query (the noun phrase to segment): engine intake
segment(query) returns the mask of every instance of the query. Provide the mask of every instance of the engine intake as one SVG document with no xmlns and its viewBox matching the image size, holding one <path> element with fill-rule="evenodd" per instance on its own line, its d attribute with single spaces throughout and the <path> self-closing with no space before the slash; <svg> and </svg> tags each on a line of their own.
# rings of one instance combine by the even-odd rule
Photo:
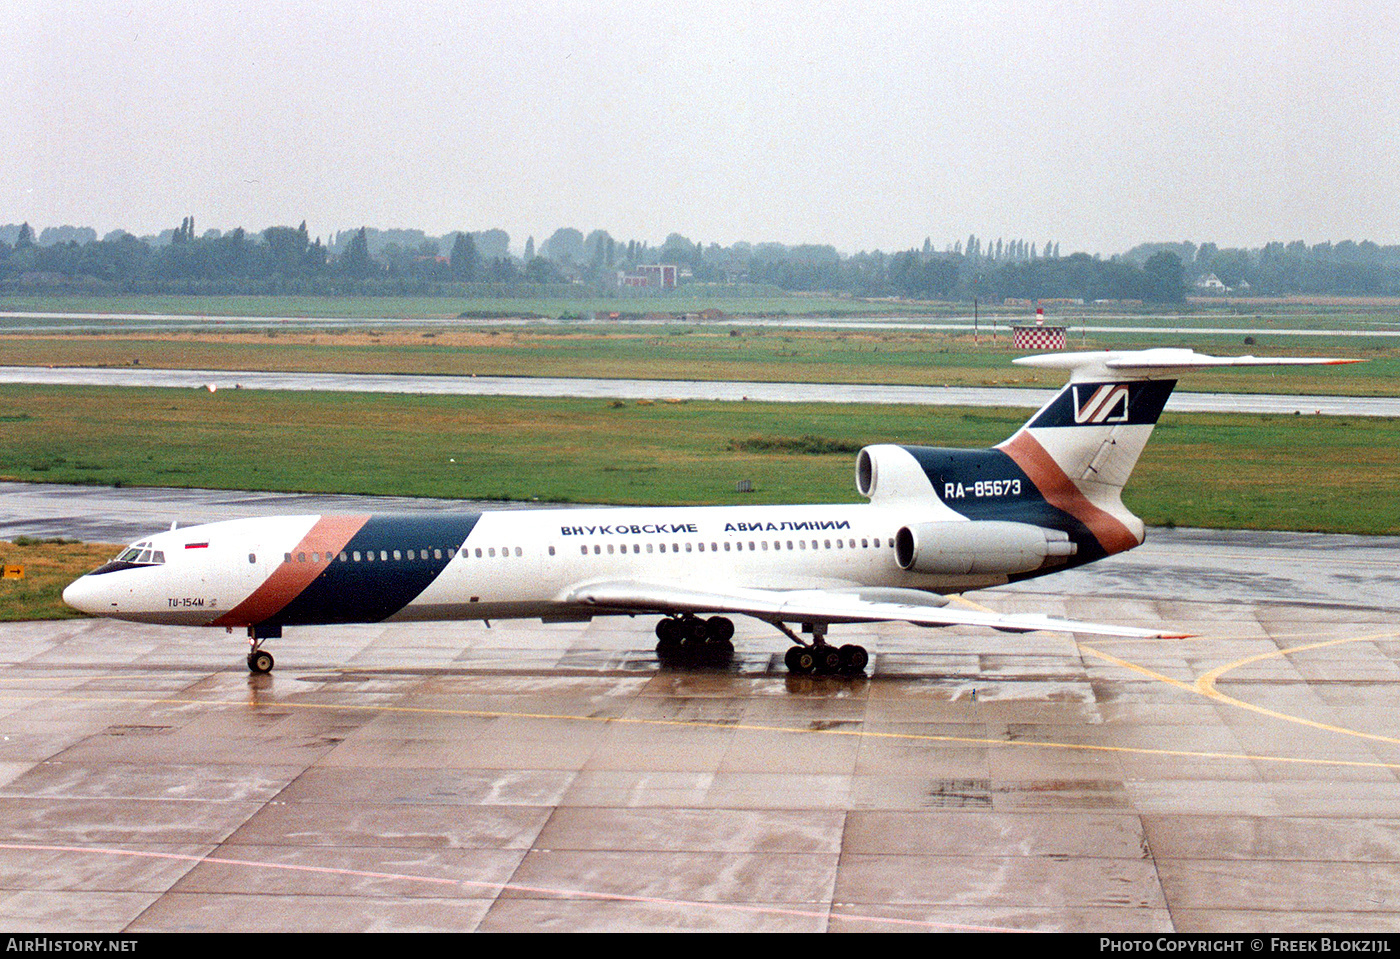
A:
<svg viewBox="0 0 1400 959">
<path fill-rule="evenodd" d="M 902 527 L 895 536 L 895 553 L 898 564 L 903 570 L 948 575 L 991 574 L 1010 575 L 1039 569 L 1048 558 L 1072 556 L 1078 549 L 1065 532 L 1022 523 L 1003 521 L 969 521 L 965 522 L 933 522 Z"/>
</svg>

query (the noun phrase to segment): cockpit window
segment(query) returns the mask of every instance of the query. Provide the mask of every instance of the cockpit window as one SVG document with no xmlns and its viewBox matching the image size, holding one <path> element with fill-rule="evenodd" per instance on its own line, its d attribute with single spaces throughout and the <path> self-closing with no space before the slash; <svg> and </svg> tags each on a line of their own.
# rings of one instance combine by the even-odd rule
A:
<svg viewBox="0 0 1400 959">
<path fill-rule="evenodd" d="M 165 563 L 164 551 L 152 549 L 152 544 L 148 541 L 135 544 L 123 550 L 112 562 L 131 565 L 155 565 Z"/>
</svg>

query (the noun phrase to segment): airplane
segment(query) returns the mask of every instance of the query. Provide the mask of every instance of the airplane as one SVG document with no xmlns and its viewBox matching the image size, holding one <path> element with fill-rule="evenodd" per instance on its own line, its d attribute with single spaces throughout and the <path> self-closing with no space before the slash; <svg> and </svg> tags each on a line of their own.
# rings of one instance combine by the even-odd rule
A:
<svg viewBox="0 0 1400 959">
<path fill-rule="evenodd" d="M 826 641 L 833 625 L 878 622 L 985 627 L 1015 633 L 1043 630 L 1134 637 L 1181 637 L 1168 630 L 1084 623 L 1036 614 L 1005 614 L 953 605 L 949 596 L 1078 567 L 1135 548 L 1145 540 L 1145 524 L 1122 504 L 1121 493 L 1179 376 L 1204 369 L 1355 362 L 1324 358 L 1215 357 L 1180 348 L 1035 354 L 1013 360 L 1022 366 L 1068 371 L 1067 385 L 1010 437 L 991 449 L 978 450 L 880 444 L 860 449 L 855 466 L 856 487 L 868 504 L 537 509 L 425 514 L 272 516 L 177 527 L 145 537 L 64 589 L 63 601 L 86 614 L 129 621 L 246 630 L 250 671 L 267 674 L 275 661 L 262 644 L 295 626 L 404 621 L 538 618 L 544 622 L 579 622 L 606 615 L 658 616 L 656 652 L 663 665 L 725 665 L 733 655 L 734 615 L 770 623 L 790 640 L 784 663 L 793 674 L 863 674 L 870 660 L 865 647 Z"/>
</svg>

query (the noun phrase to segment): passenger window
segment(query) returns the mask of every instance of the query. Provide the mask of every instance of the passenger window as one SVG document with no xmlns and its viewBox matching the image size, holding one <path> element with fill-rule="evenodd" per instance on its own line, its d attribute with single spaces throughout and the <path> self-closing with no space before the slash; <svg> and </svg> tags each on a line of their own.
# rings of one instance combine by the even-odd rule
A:
<svg viewBox="0 0 1400 959">
<path fill-rule="evenodd" d="M 381 550 L 379 553 L 379 558 L 381 562 L 388 561 L 389 556 L 387 551 Z"/>
<path fill-rule="evenodd" d="M 523 555 L 522 548 L 516 546 L 515 551 L 515 556 L 520 557 Z"/>
<path fill-rule="evenodd" d="M 698 549 L 701 553 L 705 551 L 705 544 L 702 542 L 698 544 Z"/>
<path fill-rule="evenodd" d="M 298 562 L 302 563 L 306 562 L 306 555 L 303 551 L 298 554 Z"/>
<path fill-rule="evenodd" d="M 359 551 L 352 551 L 352 558 L 354 562 L 361 562 L 361 555 Z"/>
<path fill-rule="evenodd" d="M 724 551 L 731 551 L 732 547 L 731 543 L 728 540 L 724 545 Z"/>
<path fill-rule="evenodd" d="M 553 557 L 556 553 L 555 547 L 552 544 L 548 549 L 548 554 Z"/>
<path fill-rule="evenodd" d="M 493 558 L 496 556 L 496 551 L 494 547 L 488 549 L 488 557 Z"/>
<path fill-rule="evenodd" d="M 686 546 L 686 553 L 692 552 L 693 548 L 693 544 L 687 541 Z"/>
<path fill-rule="evenodd" d="M 289 563 L 292 561 L 292 557 L 290 553 L 284 553 L 284 562 Z"/>
<path fill-rule="evenodd" d="M 250 564 L 256 564 L 256 558 L 255 554 L 251 553 L 248 556 L 248 560 Z"/>
<path fill-rule="evenodd" d="M 441 549 L 434 549 L 433 553 L 435 560 L 441 560 L 443 557 L 443 553 Z"/>
<path fill-rule="evenodd" d="M 347 553 L 342 550 L 339 554 L 339 562 L 343 563 L 347 561 Z"/>
<path fill-rule="evenodd" d="M 658 550 L 661 554 L 666 552 L 666 544 L 662 543 L 658 545 Z"/>
<path fill-rule="evenodd" d="M 611 556 L 614 552 L 614 545 L 610 543 L 607 546 L 607 553 Z"/>
<path fill-rule="evenodd" d="M 587 545 L 581 545 L 581 554 L 587 555 L 588 551 Z"/>
</svg>

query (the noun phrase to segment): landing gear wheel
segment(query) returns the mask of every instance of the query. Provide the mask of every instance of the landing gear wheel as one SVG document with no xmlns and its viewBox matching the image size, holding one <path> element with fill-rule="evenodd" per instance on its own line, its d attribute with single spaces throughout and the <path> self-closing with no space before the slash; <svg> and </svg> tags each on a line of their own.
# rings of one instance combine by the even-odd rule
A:
<svg viewBox="0 0 1400 959">
<path fill-rule="evenodd" d="M 716 616 L 705 621 L 707 638 L 712 642 L 725 643 L 732 640 L 735 630 L 733 622 L 728 617 Z"/>
<path fill-rule="evenodd" d="M 658 643 L 655 651 L 663 665 L 678 668 L 706 667 L 711 668 L 723 668 L 731 663 L 735 650 L 731 638 L 734 632 L 733 622 L 724 617 L 700 618 L 688 614 L 680 617 L 671 617 L 658 621 L 656 628 Z"/>
<path fill-rule="evenodd" d="M 251 672 L 258 674 L 267 674 L 274 668 L 274 658 L 269 652 L 261 650 L 249 653 L 247 660 L 248 667 Z"/>
<path fill-rule="evenodd" d="M 841 646 L 839 650 L 840 660 L 840 672 L 849 675 L 856 675 L 864 672 L 869 662 L 869 655 L 863 646 L 851 644 Z"/>
<path fill-rule="evenodd" d="M 785 655 L 785 664 L 791 673 L 798 675 L 809 675 L 815 670 L 817 663 L 816 657 L 810 648 L 803 646 L 791 646 Z"/>
<path fill-rule="evenodd" d="M 816 671 L 821 674 L 832 674 L 840 671 L 842 662 L 839 650 L 835 647 L 824 644 L 815 648 L 814 653 L 816 664 Z"/>
<path fill-rule="evenodd" d="M 659 621 L 654 629 L 659 640 L 656 649 L 656 654 L 663 664 L 671 665 L 682 656 L 682 631 L 680 621 L 672 618 L 667 618 Z"/>
</svg>

